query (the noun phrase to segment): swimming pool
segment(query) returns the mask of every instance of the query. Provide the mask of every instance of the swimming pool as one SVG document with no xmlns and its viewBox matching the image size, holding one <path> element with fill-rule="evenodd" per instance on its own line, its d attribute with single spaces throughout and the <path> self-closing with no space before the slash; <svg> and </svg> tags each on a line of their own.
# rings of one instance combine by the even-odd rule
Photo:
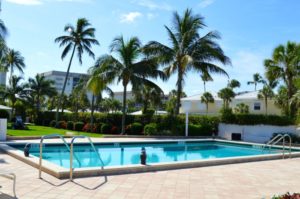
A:
<svg viewBox="0 0 300 199">
<path fill-rule="evenodd" d="M 223 158 L 238 157 L 257 156 L 269 154 L 277 154 L 282 153 L 282 149 L 276 148 L 267 148 L 264 150 L 256 145 L 252 145 L 232 143 L 217 141 L 179 141 L 175 142 L 168 142 L 130 143 L 110 143 L 95 144 L 95 146 L 100 155 L 104 165 L 103 166 L 97 155 L 88 144 L 78 144 L 74 145 L 74 155 L 76 158 L 73 162 L 73 168 L 87 168 L 105 166 L 103 167 L 138 165 L 140 164 L 140 156 L 142 148 L 145 148 L 147 155 L 147 164 L 171 163 L 200 160 L 217 159 Z M 64 168 L 70 168 L 70 154 L 66 146 L 57 144 L 46 144 L 43 148 L 43 159 Z M 39 145 L 33 145 L 30 150 L 30 154 L 36 157 L 39 157 Z M 23 151 L 24 145 L 13 145 L 13 147 Z"/>
</svg>

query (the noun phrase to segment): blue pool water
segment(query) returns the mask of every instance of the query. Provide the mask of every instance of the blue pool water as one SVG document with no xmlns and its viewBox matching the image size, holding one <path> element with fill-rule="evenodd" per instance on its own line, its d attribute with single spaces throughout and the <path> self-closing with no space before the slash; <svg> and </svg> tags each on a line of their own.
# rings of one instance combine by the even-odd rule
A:
<svg viewBox="0 0 300 199">
<path fill-rule="evenodd" d="M 145 147 L 147 155 L 147 164 L 156 163 L 177 162 L 193 160 L 212 159 L 231 157 L 260 155 L 278 153 L 282 151 L 277 149 L 270 149 L 263 150 L 252 145 L 230 144 L 224 142 L 210 141 L 200 142 L 179 142 L 157 143 L 138 143 L 134 144 L 130 143 L 110 144 L 95 144 L 96 149 L 98 150 L 105 166 L 119 166 L 140 164 L 141 147 Z M 43 159 L 65 168 L 70 168 L 69 152 L 65 145 L 57 145 L 46 144 L 43 149 Z M 79 164 L 74 157 L 73 166 L 75 168 L 90 167 L 98 167 L 102 165 L 96 154 L 88 144 L 76 144 L 74 147 L 74 153 L 78 158 L 81 164 Z M 38 146 L 30 148 L 30 154 L 39 157 L 39 150 Z M 13 147 L 23 150 L 24 145 L 14 145 Z"/>
</svg>

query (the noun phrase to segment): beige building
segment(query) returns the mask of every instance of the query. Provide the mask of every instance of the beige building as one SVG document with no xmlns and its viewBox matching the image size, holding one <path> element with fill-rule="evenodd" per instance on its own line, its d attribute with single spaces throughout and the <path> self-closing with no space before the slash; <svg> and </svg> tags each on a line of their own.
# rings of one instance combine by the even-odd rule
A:
<svg viewBox="0 0 300 199">
<path fill-rule="evenodd" d="M 258 99 L 258 91 L 253 91 L 255 92 L 243 92 L 236 95 L 232 100 L 230 104 L 230 106 L 234 109 L 238 104 L 243 103 L 249 106 L 249 112 L 252 114 L 265 114 L 266 109 L 265 104 L 263 99 Z M 202 94 L 197 94 L 199 95 L 189 96 L 191 97 L 182 98 L 181 101 L 182 107 L 181 105 L 180 113 L 185 113 L 187 109 L 188 110 L 190 111 L 187 112 L 194 114 L 206 114 L 206 105 L 200 101 Z M 210 103 L 208 106 L 208 115 L 215 115 L 219 114 L 220 110 L 221 109 L 223 104 L 223 100 L 218 97 L 216 93 L 212 93 L 212 94 L 214 98 L 214 103 Z M 268 114 L 276 115 L 280 115 L 281 114 L 281 110 L 277 107 L 275 106 L 274 101 L 275 100 L 268 100 L 268 105 L 267 110 Z"/>
</svg>

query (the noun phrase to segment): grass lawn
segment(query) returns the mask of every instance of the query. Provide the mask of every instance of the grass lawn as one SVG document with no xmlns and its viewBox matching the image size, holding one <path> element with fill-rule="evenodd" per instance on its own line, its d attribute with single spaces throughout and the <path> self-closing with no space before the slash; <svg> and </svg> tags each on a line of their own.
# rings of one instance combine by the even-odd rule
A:
<svg viewBox="0 0 300 199">
<path fill-rule="evenodd" d="M 7 135 L 12 136 L 40 136 L 52 134 L 57 134 L 66 135 L 66 132 L 72 132 L 74 136 L 75 135 L 83 135 L 91 137 L 102 137 L 102 134 L 90 133 L 73 131 L 64 129 L 56 129 L 56 128 L 41 126 L 30 125 L 26 126 L 30 129 L 26 130 L 12 130 L 9 125 Z"/>
</svg>

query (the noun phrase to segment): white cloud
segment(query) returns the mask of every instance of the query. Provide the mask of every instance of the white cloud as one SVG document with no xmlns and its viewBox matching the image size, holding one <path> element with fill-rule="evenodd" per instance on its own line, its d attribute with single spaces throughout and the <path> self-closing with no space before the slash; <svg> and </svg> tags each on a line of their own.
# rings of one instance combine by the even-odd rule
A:
<svg viewBox="0 0 300 199">
<path fill-rule="evenodd" d="M 169 11 L 173 9 L 171 5 L 170 5 L 165 2 L 163 2 L 157 3 L 151 0 L 133 0 L 132 3 L 135 3 L 143 7 L 145 7 L 151 10 L 165 10 Z"/>
<path fill-rule="evenodd" d="M 86 3 L 90 3 L 94 0 L 6 0 L 7 2 L 21 5 L 40 5 L 46 2 L 73 2 Z"/>
<path fill-rule="evenodd" d="M 201 8 L 205 8 L 209 6 L 214 3 L 215 0 L 201 0 L 201 3 L 200 1 L 199 5 Z"/>
<path fill-rule="evenodd" d="M 150 21 L 151 20 L 157 17 L 157 14 L 149 13 L 148 12 L 147 17 Z"/>
<path fill-rule="evenodd" d="M 123 14 L 120 19 L 120 22 L 123 23 L 131 23 L 135 22 L 136 19 L 140 17 L 142 17 L 142 13 L 138 12 L 130 12 L 126 14 Z"/>
</svg>

